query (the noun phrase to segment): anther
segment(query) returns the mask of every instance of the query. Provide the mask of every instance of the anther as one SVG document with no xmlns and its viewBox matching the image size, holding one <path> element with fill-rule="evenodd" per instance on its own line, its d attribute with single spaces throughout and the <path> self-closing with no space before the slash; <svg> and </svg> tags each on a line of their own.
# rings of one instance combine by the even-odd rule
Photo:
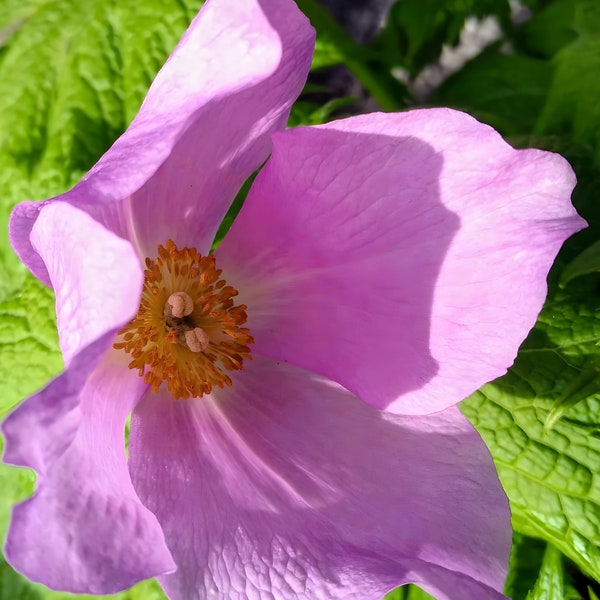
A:
<svg viewBox="0 0 600 600">
<path fill-rule="evenodd" d="M 177 292 L 170 295 L 166 303 L 169 305 L 172 316 L 178 318 L 182 318 L 191 314 L 194 309 L 193 299 L 185 292 Z"/>
</svg>

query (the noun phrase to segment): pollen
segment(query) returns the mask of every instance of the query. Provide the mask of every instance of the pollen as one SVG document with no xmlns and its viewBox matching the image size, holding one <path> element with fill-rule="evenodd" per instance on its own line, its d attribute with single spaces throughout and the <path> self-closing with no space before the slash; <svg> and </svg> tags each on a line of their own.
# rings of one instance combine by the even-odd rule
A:
<svg viewBox="0 0 600 600">
<path fill-rule="evenodd" d="M 241 370 L 245 360 L 251 359 L 249 345 L 254 342 L 248 328 L 243 327 L 247 320 L 246 305 L 235 305 L 233 298 L 239 293 L 221 277 L 222 270 L 216 269 L 214 256 L 201 256 L 194 248 L 178 249 L 170 239 L 164 246 L 160 245 L 156 259 L 147 258 L 141 302 L 137 315 L 120 332 L 114 347 L 131 355 L 130 369 L 136 369 L 155 393 L 163 383 L 175 399 L 185 399 L 210 393 L 214 386 L 222 388 L 233 384 L 227 371 Z"/>
</svg>

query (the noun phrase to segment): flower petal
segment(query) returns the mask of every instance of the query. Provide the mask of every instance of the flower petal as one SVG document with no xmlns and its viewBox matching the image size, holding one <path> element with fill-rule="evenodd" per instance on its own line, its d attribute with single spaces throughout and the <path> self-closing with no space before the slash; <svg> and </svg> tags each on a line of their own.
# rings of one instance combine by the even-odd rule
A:
<svg viewBox="0 0 600 600">
<path fill-rule="evenodd" d="M 141 256 L 155 256 L 158 244 L 172 238 L 180 247 L 189 246 L 207 253 L 217 229 L 240 186 L 270 153 L 270 133 L 285 126 L 291 105 L 301 90 L 309 70 L 314 42 L 314 33 L 307 20 L 291 0 L 213 0 L 206 3 L 154 81 L 138 114 L 128 129 L 76 187 L 59 197 L 85 210 L 111 230 L 135 244 Z M 29 203 L 14 212 L 12 227 L 12 242 L 21 257 L 32 269 L 40 266 L 31 260 L 27 231 L 31 228 L 36 213 Z M 44 277 L 38 268 L 33 271 L 40 278 Z"/>
<path fill-rule="evenodd" d="M 48 274 L 48 283 L 53 287 L 56 295 L 57 322 L 61 349 L 67 367 L 75 355 L 83 348 L 110 331 L 114 334 L 137 313 L 142 289 L 143 272 L 138 258 L 130 243 L 116 236 L 84 212 L 64 202 L 55 202 L 42 207 L 31 231 L 32 247 L 43 262 Z"/>
<path fill-rule="evenodd" d="M 248 305 L 248 325 L 256 341 L 254 351 L 322 374 L 338 382 L 375 407 L 406 414 L 427 414 L 457 403 L 486 382 L 504 373 L 515 357 L 518 346 L 533 325 L 546 295 L 546 275 L 564 239 L 584 226 L 568 200 L 575 181 L 569 165 L 560 156 L 535 150 L 513 150 L 495 131 L 464 114 L 443 108 L 394 114 L 371 114 L 315 127 L 292 130 L 275 135 L 273 155 L 256 180 L 241 213 L 216 253 L 218 264 L 240 292 L 240 301 Z"/>
<path fill-rule="evenodd" d="M 26 401 L 7 418 L 2 426 L 6 441 L 5 462 L 33 468 L 39 473 L 36 495 L 14 507 L 5 551 L 8 562 L 29 578 L 56 589 L 97 594 L 113 593 L 124 589 L 143 579 L 173 571 L 175 567 L 156 517 L 141 504 L 133 488 L 127 467 L 123 437 L 125 418 L 146 387 L 136 373 L 126 368 L 126 356 L 105 347 L 114 339 L 111 332 L 74 357 L 69 369 L 43 390 Z"/>
<path fill-rule="evenodd" d="M 234 599 L 321 598 L 376 600 L 393 587 L 413 580 L 443 598 L 467 600 L 498 599 L 506 572 L 511 534 L 508 504 L 484 444 L 467 420 L 455 408 L 429 417 L 406 417 L 378 412 L 336 384 L 294 367 L 257 357 L 243 371 L 235 373 L 233 387 L 197 400 L 174 402 L 162 393 L 145 395 L 135 409 L 131 424 L 130 467 L 133 483 L 144 504 L 157 515 L 179 571 L 159 579 L 172 600 L 191 600 L 208 597 Z"/>
</svg>

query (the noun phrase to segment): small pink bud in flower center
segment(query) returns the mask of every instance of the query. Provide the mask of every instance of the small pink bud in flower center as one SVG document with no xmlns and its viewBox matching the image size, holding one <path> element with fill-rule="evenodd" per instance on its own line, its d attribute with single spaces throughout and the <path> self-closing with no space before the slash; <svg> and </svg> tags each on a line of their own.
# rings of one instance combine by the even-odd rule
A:
<svg viewBox="0 0 600 600">
<path fill-rule="evenodd" d="M 170 311 L 173 316 L 177 318 L 182 318 L 189 315 L 193 312 L 194 306 L 192 298 L 186 292 L 177 292 L 170 295 L 167 302 L 170 307 Z"/>
<path fill-rule="evenodd" d="M 189 349 L 193 352 L 201 352 L 205 350 L 209 345 L 210 341 L 208 336 L 202 328 L 197 327 L 191 330 L 185 331 L 185 342 Z"/>
</svg>

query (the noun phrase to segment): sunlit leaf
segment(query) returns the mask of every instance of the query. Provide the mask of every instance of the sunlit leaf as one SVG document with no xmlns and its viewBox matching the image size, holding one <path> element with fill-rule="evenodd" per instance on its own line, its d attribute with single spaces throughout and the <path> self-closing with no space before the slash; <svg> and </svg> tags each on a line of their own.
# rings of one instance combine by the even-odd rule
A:
<svg viewBox="0 0 600 600">
<path fill-rule="evenodd" d="M 600 439 L 598 421 L 600 410 L 600 393 L 596 393 L 576 405 L 550 430 L 544 426 L 555 401 L 561 397 L 590 361 L 598 357 L 597 341 L 600 337 L 600 304 L 597 290 L 583 279 L 573 282 L 568 291 L 558 292 L 542 312 L 538 325 L 527 341 L 514 365 L 506 376 L 485 386 L 462 405 L 465 413 L 476 426 L 491 450 L 503 485 L 510 499 L 514 526 L 521 533 L 545 539 L 574 561 L 589 577 L 600 578 L 600 462 Z"/>
</svg>

